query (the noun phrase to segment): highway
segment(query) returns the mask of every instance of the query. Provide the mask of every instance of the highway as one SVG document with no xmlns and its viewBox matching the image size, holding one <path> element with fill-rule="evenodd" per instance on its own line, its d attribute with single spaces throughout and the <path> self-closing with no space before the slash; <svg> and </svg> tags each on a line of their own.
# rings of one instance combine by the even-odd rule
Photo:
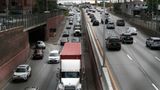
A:
<svg viewBox="0 0 160 90">
<path fill-rule="evenodd" d="M 122 47 L 120 51 L 108 51 L 105 47 L 106 52 L 106 56 L 108 61 L 111 67 L 113 74 L 115 77 L 117 81 L 116 81 L 119 86 L 119 89 L 122 90 L 159 90 L 160 88 L 160 77 L 159 79 L 160 73 L 160 51 L 158 50 L 152 50 L 146 47 L 145 44 L 146 39 L 148 36 L 143 33 L 139 30 L 138 31 L 138 35 L 136 36 L 134 36 L 134 43 L 132 44 L 122 44 Z M 101 45 L 102 47 L 103 45 L 103 25 L 101 24 L 98 26 L 92 26 L 92 24 L 90 21 L 90 19 L 86 13 L 86 16 L 87 24 L 89 24 L 92 29 L 93 30 Z M 131 26 L 130 24 L 126 22 L 126 24 L 124 27 L 116 26 L 117 27 L 113 30 L 109 30 L 105 28 L 105 36 L 107 37 L 111 35 L 119 35 L 127 29 L 127 27 Z M 118 19 L 120 18 L 111 14 L 110 15 L 110 20 L 116 22 L 117 18 Z M 96 11 L 94 14 L 99 21 L 100 23 L 101 17 L 100 13 Z"/>
<path fill-rule="evenodd" d="M 44 55 L 43 59 L 39 60 L 32 60 L 33 48 L 31 51 L 31 57 L 29 57 L 26 63 L 30 65 L 32 69 L 31 77 L 26 81 L 21 81 L 13 82 L 12 79 L 12 74 L 8 81 L 2 89 L 3 90 L 25 90 L 26 87 L 36 87 L 40 89 L 38 90 L 56 90 L 57 84 L 58 84 L 58 80 L 57 76 L 56 76 L 59 69 L 57 68 L 60 68 L 60 64 L 48 64 L 47 62 L 49 54 L 49 51 L 56 49 L 57 51 L 57 49 L 61 51 L 61 50 L 63 46 L 60 45 L 60 39 L 61 41 L 63 31 L 68 31 L 69 33 L 69 42 L 71 42 L 71 40 L 74 36 L 73 35 L 73 26 L 77 22 L 75 18 L 77 17 L 74 14 L 73 19 L 74 17 L 73 25 L 71 25 L 71 29 L 66 29 L 67 25 L 68 27 L 69 20 L 67 19 L 64 23 L 64 30 L 60 31 L 59 32 L 59 36 L 58 34 L 56 40 L 53 38 L 52 37 L 49 41 L 45 42 L 46 46 L 46 49 L 44 51 Z M 82 46 L 82 53 L 85 53 L 85 55 L 81 57 L 84 59 L 86 59 L 83 64 L 86 72 L 84 80 L 82 80 L 82 84 L 83 90 L 96 90 L 96 86 L 94 82 L 95 82 L 92 75 L 92 70 L 89 59 L 88 53 L 86 51 L 84 46 L 83 45 L 83 40 L 81 40 Z M 80 38 L 83 39 L 83 38 L 84 37 Z"/>
<path fill-rule="evenodd" d="M 59 68 L 59 64 L 48 64 L 47 62 L 49 51 L 54 49 L 58 49 L 61 48 L 57 45 L 49 44 L 50 43 L 46 44 L 47 46 L 47 47 L 44 51 L 44 56 L 42 60 L 31 60 L 31 59 L 30 57 L 27 63 L 32 67 L 32 72 L 31 76 L 28 81 L 24 82 L 12 82 L 11 78 L 8 83 L 7 83 L 3 89 L 6 90 L 23 90 L 27 87 L 37 87 L 41 89 L 42 90 L 53 90 L 53 89 L 55 90 L 57 85 L 57 79 L 56 74 L 58 69 L 56 68 Z"/>
</svg>

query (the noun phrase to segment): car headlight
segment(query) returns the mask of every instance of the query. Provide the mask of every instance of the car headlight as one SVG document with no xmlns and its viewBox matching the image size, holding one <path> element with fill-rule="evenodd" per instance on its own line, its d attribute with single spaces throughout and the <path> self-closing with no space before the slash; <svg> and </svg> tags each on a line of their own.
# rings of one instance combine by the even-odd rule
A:
<svg viewBox="0 0 160 90">
<path fill-rule="evenodd" d="M 77 90 L 81 90 L 81 84 L 78 84 L 78 85 L 76 89 Z"/>
</svg>

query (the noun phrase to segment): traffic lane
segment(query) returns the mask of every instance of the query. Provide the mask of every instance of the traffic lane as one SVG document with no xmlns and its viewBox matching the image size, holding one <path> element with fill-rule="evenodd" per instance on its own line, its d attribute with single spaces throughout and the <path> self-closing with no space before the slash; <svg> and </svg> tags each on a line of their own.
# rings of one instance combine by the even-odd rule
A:
<svg viewBox="0 0 160 90">
<path fill-rule="evenodd" d="M 97 38 L 101 37 L 101 40 L 99 41 L 103 41 L 102 37 L 103 33 L 104 32 L 100 29 L 96 30 L 96 28 L 93 30 L 97 31 L 96 35 L 98 32 L 101 32 L 101 34 L 97 34 L 100 36 Z M 132 90 L 136 90 L 134 89 L 136 88 L 132 89 Z M 101 45 L 103 45 L 102 42 Z M 127 83 L 126 86 L 128 86 Z M 124 84 L 123 88 L 125 86 Z M 99 28 L 98 26 L 97 28 Z M 112 31 L 114 31 L 113 29 Z M 94 28 L 94 27 L 93 26 L 93 28 Z M 125 47 L 125 46 L 124 45 L 124 47 Z M 108 56 L 108 55 L 107 54 L 107 56 Z M 122 56 L 121 55 L 121 57 L 122 57 Z M 111 58 L 111 60 L 112 60 L 112 59 Z M 111 65 L 112 65 L 112 64 L 111 63 Z M 135 67 L 136 67 L 136 66 L 135 65 Z M 141 72 L 141 71 L 140 70 L 140 72 Z M 123 74 L 123 76 L 124 76 L 124 75 Z M 142 86 L 143 86 L 143 85 L 142 84 Z M 130 88 L 131 88 L 131 87 L 130 86 Z M 126 90 L 127 90 L 127 89 L 126 88 Z"/>
<path fill-rule="evenodd" d="M 55 47 L 53 48 L 57 49 L 57 45 L 56 47 L 54 46 L 50 45 L 48 48 L 48 45 L 46 45 L 47 47 L 45 51 L 44 50 L 44 54 L 45 54 L 43 59 L 41 60 L 30 60 L 29 64 L 31 65 L 32 69 L 32 74 L 30 78 L 29 77 L 28 81 L 24 82 L 12 82 L 12 80 L 10 80 L 4 88 L 4 90 L 24 90 L 24 88 L 29 87 L 39 87 L 40 89 L 41 90 L 52 90 L 50 89 L 48 84 L 52 83 L 53 85 L 52 84 L 52 89 L 55 88 L 57 82 L 56 81 L 56 73 L 54 72 L 57 72 L 57 68 L 59 68 L 59 64 L 47 64 L 48 57 L 48 53 L 49 49 L 53 49 L 51 48 Z M 52 80 L 54 80 L 54 84 L 53 82 Z"/>
<path fill-rule="evenodd" d="M 152 85 L 152 84 L 137 65 L 134 61 L 130 59 L 128 55 L 122 50 L 117 52 L 113 51 L 106 51 L 106 55 L 109 62 L 111 66 L 113 72 L 117 80 L 120 87 L 120 90 L 155 90 L 155 89 Z"/>
</svg>

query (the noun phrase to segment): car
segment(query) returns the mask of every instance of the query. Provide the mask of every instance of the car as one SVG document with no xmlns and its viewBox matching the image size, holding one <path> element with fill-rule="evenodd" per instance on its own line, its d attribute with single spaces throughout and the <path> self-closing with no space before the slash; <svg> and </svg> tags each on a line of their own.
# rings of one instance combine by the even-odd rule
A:
<svg viewBox="0 0 160 90">
<path fill-rule="evenodd" d="M 160 49 L 160 37 L 151 37 L 147 38 L 146 42 L 146 46 L 152 49 L 156 48 Z"/>
<path fill-rule="evenodd" d="M 81 30 L 81 25 L 77 23 L 77 24 L 74 25 L 74 30 Z"/>
<path fill-rule="evenodd" d="M 43 50 L 41 49 L 35 49 L 33 54 L 33 58 L 31 59 L 43 59 L 44 54 L 43 56 Z"/>
<path fill-rule="evenodd" d="M 60 44 L 63 46 L 66 42 L 70 42 L 69 41 L 68 37 L 62 37 L 60 41 Z"/>
<path fill-rule="evenodd" d="M 38 49 L 45 49 L 46 47 L 45 43 L 42 41 L 37 41 L 36 44 L 35 48 Z"/>
<path fill-rule="evenodd" d="M 69 20 L 69 25 L 73 25 L 73 21 L 71 20 Z"/>
<path fill-rule="evenodd" d="M 106 47 L 108 50 L 112 49 L 116 50 L 120 50 L 121 48 L 121 41 L 119 37 L 117 36 L 109 36 L 108 38 L 107 36 L 106 43 Z"/>
<path fill-rule="evenodd" d="M 89 16 L 90 18 L 95 17 L 94 14 L 90 14 Z"/>
<path fill-rule="evenodd" d="M 28 79 L 31 75 L 31 67 L 27 64 L 20 64 L 22 65 L 18 65 L 13 74 L 12 79 L 13 81 L 18 80 L 23 80 L 27 81 Z"/>
<path fill-rule="evenodd" d="M 81 36 L 81 31 L 79 30 L 74 30 L 74 31 L 73 35 L 76 36 Z"/>
<path fill-rule="evenodd" d="M 123 43 L 129 44 L 133 44 L 133 38 L 131 34 L 129 33 L 122 33 L 120 37 L 122 43 L 125 44 Z"/>
<path fill-rule="evenodd" d="M 69 37 L 69 32 L 68 31 L 64 31 L 62 35 L 62 37 Z"/>
<path fill-rule="evenodd" d="M 91 19 L 91 23 L 92 22 L 96 20 L 96 17 L 92 17 Z"/>
<path fill-rule="evenodd" d="M 67 24 L 66 29 L 71 29 L 71 27 L 72 26 L 68 25 Z"/>
<path fill-rule="evenodd" d="M 99 26 L 99 21 L 98 20 L 94 20 L 92 25 L 95 26 Z"/>
<path fill-rule="evenodd" d="M 133 35 L 137 35 L 137 29 L 134 27 L 129 27 L 126 32 L 131 33 Z"/>
<path fill-rule="evenodd" d="M 118 21 L 117 19 L 116 25 L 119 26 L 125 26 L 125 21 L 123 19 L 119 19 Z"/>
<path fill-rule="evenodd" d="M 80 38 L 78 37 L 73 37 L 71 41 L 74 42 L 80 42 Z"/>
<path fill-rule="evenodd" d="M 50 51 L 48 59 L 48 63 L 59 63 L 60 61 L 60 59 L 59 50 L 54 50 Z"/>
<path fill-rule="evenodd" d="M 108 22 L 107 27 L 107 29 L 115 29 L 115 25 L 114 22 Z"/>
</svg>

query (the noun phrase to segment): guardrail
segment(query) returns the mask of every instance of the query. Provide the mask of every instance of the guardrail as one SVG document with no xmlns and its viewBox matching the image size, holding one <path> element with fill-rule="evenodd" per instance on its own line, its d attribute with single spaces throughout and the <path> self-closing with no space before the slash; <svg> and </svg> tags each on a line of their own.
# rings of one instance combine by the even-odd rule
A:
<svg viewBox="0 0 160 90">
<path fill-rule="evenodd" d="M 33 26 L 38 24 L 45 23 L 46 23 L 47 19 L 48 18 L 58 15 L 60 15 L 64 12 L 56 12 L 52 13 L 45 13 L 33 14 L 19 15 L 12 15 L 4 16 L 0 16 L 0 31 L 3 31 L 7 29 L 19 26 L 24 26 L 25 29 Z"/>
<path fill-rule="evenodd" d="M 98 71 L 98 75 L 99 75 L 102 86 L 102 89 L 105 90 L 113 90 L 113 89 L 114 84 L 112 87 L 112 83 L 110 78 L 110 74 L 108 72 L 108 68 L 107 67 L 103 67 L 103 63 L 102 52 L 100 52 L 100 48 L 101 46 L 99 44 L 98 40 L 94 34 L 92 28 L 90 26 L 92 25 L 88 25 L 90 24 L 86 22 L 88 21 L 86 21 L 84 12 L 82 10 L 82 14 L 84 18 L 83 19 L 85 20 L 82 20 L 86 23 L 83 25 L 87 25 L 85 27 L 87 30 L 88 34 L 92 49 L 94 55 L 95 61 L 97 65 Z"/>
</svg>

